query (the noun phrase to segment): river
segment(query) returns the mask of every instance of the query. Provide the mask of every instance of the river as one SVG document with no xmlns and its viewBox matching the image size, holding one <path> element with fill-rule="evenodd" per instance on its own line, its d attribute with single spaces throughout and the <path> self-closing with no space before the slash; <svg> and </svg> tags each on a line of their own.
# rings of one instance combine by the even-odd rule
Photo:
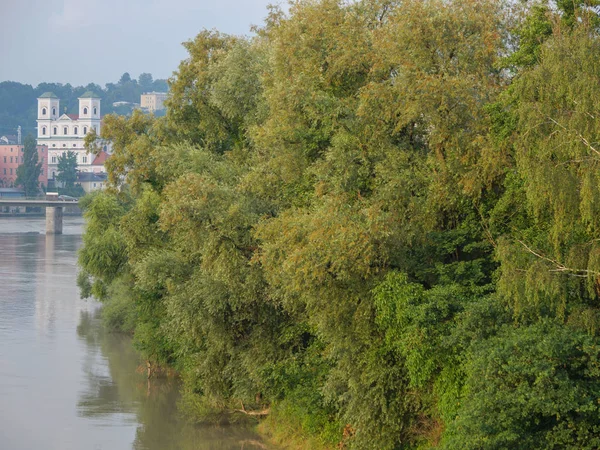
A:
<svg viewBox="0 0 600 450">
<path fill-rule="evenodd" d="M 178 383 L 172 379 L 153 379 L 149 384 L 140 366 L 142 361 L 133 349 L 129 338 L 105 331 L 99 320 L 100 305 L 94 301 L 80 299 L 76 284 L 77 250 L 81 244 L 82 218 L 65 217 L 63 235 L 49 237 L 43 234 L 44 218 L 20 218 L 0 217 L 0 449 L 5 450 L 176 450 L 246 450 L 267 448 L 251 430 L 235 427 L 201 427 L 187 424 L 177 414 Z"/>
</svg>

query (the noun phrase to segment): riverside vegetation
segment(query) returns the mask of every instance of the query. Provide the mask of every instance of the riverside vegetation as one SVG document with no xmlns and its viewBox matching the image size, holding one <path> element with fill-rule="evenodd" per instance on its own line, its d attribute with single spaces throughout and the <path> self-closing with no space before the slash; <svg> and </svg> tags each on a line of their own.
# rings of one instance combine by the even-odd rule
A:
<svg viewBox="0 0 600 450">
<path fill-rule="evenodd" d="M 167 116 L 106 116 L 102 136 L 87 138 L 91 150 L 100 138 L 113 141 L 114 154 L 108 163 L 110 190 L 85 198 L 87 227 L 80 255 L 82 295 L 102 299 L 107 324 L 133 334 L 135 344 L 153 364 L 175 367 L 183 378 L 183 408 L 199 420 L 237 420 L 252 413 L 261 417 L 262 430 L 298 448 L 415 449 L 595 449 L 600 447 L 600 41 L 597 2 L 564 0 L 517 3 L 492 0 L 297 0 L 285 13 L 275 7 L 250 39 L 205 30 L 184 45 L 189 53 L 171 80 Z"/>
</svg>

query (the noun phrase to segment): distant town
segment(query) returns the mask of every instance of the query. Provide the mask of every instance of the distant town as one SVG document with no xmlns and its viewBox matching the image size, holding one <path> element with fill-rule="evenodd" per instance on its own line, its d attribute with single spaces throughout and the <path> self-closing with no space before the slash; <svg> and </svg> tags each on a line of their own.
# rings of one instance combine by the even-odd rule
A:
<svg viewBox="0 0 600 450">
<path fill-rule="evenodd" d="M 116 99 L 108 105 L 108 112 L 127 116 L 135 109 L 158 115 L 164 115 L 164 103 L 167 97 L 167 92 L 150 90 L 144 91 L 133 102 L 131 85 L 138 90 L 142 87 L 158 87 L 166 90 L 166 83 L 162 80 L 153 80 L 150 74 L 141 74 L 139 82 L 131 79 L 128 74 L 124 74 L 118 84 L 108 84 L 106 91 L 93 84 L 87 86 L 92 88 L 79 95 L 75 106 L 72 98 L 61 99 L 54 91 L 48 90 L 37 97 L 35 128 L 30 121 L 11 129 L 10 123 L 0 123 L 0 130 L 14 130 L 14 133 L 0 133 L 0 198 L 25 198 L 25 191 L 17 182 L 17 170 L 25 161 L 25 135 L 34 135 L 36 142 L 38 162 L 41 166 L 38 179 L 40 192 L 57 191 L 64 187 L 61 181 L 59 164 L 61 157 L 69 156 L 73 162 L 72 166 L 76 173 L 74 183 L 82 194 L 105 188 L 107 177 L 105 162 L 110 158 L 112 151 L 110 143 L 104 143 L 96 154 L 89 153 L 85 146 L 85 137 L 90 133 L 101 134 L 103 121 L 102 98 L 110 97 L 114 98 L 114 87 L 121 87 L 125 92 L 121 99 Z M 0 121 L 7 115 L 11 115 L 9 122 L 13 121 L 18 112 L 1 111 L 4 106 L 0 105 Z M 32 104 L 13 105 L 13 107 L 28 112 L 27 117 L 31 116 Z M 2 88 L 13 87 L 19 83 L 3 82 L 0 86 L 0 97 L 7 98 Z M 56 83 L 57 91 L 64 90 L 62 85 Z M 43 86 L 53 87 L 47 83 Z M 66 89 L 72 89 L 68 84 Z"/>
</svg>

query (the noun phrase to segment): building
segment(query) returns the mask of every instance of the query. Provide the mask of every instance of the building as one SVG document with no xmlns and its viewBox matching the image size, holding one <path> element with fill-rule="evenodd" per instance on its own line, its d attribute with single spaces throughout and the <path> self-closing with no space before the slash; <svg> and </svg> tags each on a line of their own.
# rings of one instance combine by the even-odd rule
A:
<svg viewBox="0 0 600 450">
<path fill-rule="evenodd" d="M 104 164 L 107 159 L 108 159 L 109 155 L 106 151 L 102 151 L 97 155 L 96 155 L 91 165 L 93 167 L 92 168 L 91 172 L 96 173 L 101 173 L 105 172 Z"/>
<path fill-rule="evenodd" d="M 14 145 L 0 144 L 0 187 L 7 188 L 14 187 L 17 176 L 17 169 L 24 161 L 24 145 Z M 48 181 L 48 148 L 44 145 L 37 145 L 38 157 L 38 162 L 42 163 L 41 171 L 38 180 L 41 187 L 47 187 Z"/>
<path fill-rule="evenodd" d="M 89 90 L 79 98 L 79 114 L 60 114 L 60 101 L 56 95 L 48 91 L 38 98 L 38 133 L 37 140 L 38 144 L 48 146 L 48 177 L 53 179 L 56 175 L 58 166 L 58 158 L 67 151 L 72 151 L 76 153 L 79 172 L 90 172 L 94 170 L 92 163 L 95 157 L 87 153 L 84 144 L 85 136 L 93 130 L 97 134 L 101 134 L 101 123 L 100 98 Z"/>
<path fill-rule="evenodd" d="M 11 144 L 16 145 L 14 144 L 19 144 L 18 139 L 16 135 L 2 135 L 4 136 L 0 136 L 0 145 L 9 145 Z"/>
<path fill-rule="evenodd" d="M 141 95 L 141 99 L 140 104 L 141 108 L 146 109 L 151 112 L 164 109 L 164 102 L 167 98 L 168 93 L 160 92 L 149 92 Z"/>
<path fill-rule="evenodd" d="M 77 181 L 76 183 L 82 186 L 83 190 L 87 193 L 98 190 L 103 190 L 106 186 L 107 178 L 107 174 L 103 172 L 101 173 L 79 172 L 77 176 Z"/>
</svg>

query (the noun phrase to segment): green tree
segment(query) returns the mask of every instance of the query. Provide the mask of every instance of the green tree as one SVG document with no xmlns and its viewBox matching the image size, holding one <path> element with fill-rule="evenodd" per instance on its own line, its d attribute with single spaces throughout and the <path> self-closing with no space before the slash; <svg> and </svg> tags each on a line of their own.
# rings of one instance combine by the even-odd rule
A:
<svg viewBox="0 0 600 450">
<path fill-rule="evenodd" d="M 123 85 L 132 81 L 130 74 L 128 72 L 124 72 L 119 81 L 119 84 Z"/>
<path fill-rule="evenodd" d="M 466 377 L 465 393 L 441 448 L 482 450 L 504 448 L 517 448 L 527 450 L 542 449 L 574 449 L 591 450 L 600 447 L 600 435 L 598 394 L 600 389 L 599 339 L 550 321 L 543 321 L 538 324 L 527 327 L 506 327 L 495 337 L 478 343 L 464 366 Z"/>
<path fill-rule="evenodd" d="M 149 73 L 141 73 L 138 78 L 138 83 L 141 88 L 145 91 L 151 91 L 153 86 L 154 81 L 152 75 Z"/>
<path fill-rule="evenodd" d="M 578 325 L 593 333 L 600 329 L 598 302 L 600 265 L 598 239 L 600 235 L 598 177 L 598 153 L 595 142 L 600 129 L 595 118 L 599 111 L 595 100 L 600 93 L 597 84 L 591 81 L 600 76 L 600 66 L 593 56 L 600 50 L 598 37 L 591 33 L 589 28 L 583 26 L 568 33 L 558 32 L 542 46 L 539 64 L 522 74 L 511 88 L 506 108 L 516 119 L 512 136 L 512 155 L 516 170 L 505 180 L 506 194 L 492 214 L 494 226 L 513 229 L 499 240 L 498 255 L 502 268 L 498 286 L 505 300 L 513 308 L 515 318 L 526 323 L 548 315 Z M 564 64 L 573 64 L 578 70 L 564 71 Z"/>
<path fill-rule="evenodd" d="M 84 201 L 88 226 L 80 259 L 82 292 L 107 301 L 109 323 L 133 330 L 135 343 L 151 362 L 174 365 L 182 374 L 185 410 L 203 418 L 236 420 L 245 408 L 269 412 L 268 424 L 288 428 L 311 444 L 362 449 L 483 448 L 524 447 L 575 448 L 579 445 L 597 446 L 598 380 L 597 354 L 599 275 L 598 134 L 598 35 L 588 3 L 534 3 L 514 25 L 510 3 L 475 0 L 317 0 L 293 1 L 287 14 L 273 7 L 264 27 L 248 39 L 205 30 L 184 45 L 190 54 L 170 81 L 171 95 L 166 116 L 106 117 L 101 138 L 113 141 L 114 154 L 107 163 L 111 189 Z M 135 81 L 109 87 L 115 93 L 140 88 Z M 91 148 L 98 137 L 91 135 L 86 143 Z"/>
<path fill-rule="evenodd" d="M 63 187 L 70 189 L 74 187 L 75 183 L 77 180 L 77 154 L 72 151 L 67 151 L 58 157 L 58 165 L 56 179 L 63 184 Z"/>
<path fill-rule="evenodd" d="M 28 135 L 24 141 L 24 146 L 23 161 L 17 169 L 17 175 L 16 184 L 22 186 L 27 197 L 35 196 L 39 191 L 39 178 L 42 168 L 42 163 L 38 161 L 38 153 L 36 143 L 34 138 L 32 135 Z"/>
</svg>

